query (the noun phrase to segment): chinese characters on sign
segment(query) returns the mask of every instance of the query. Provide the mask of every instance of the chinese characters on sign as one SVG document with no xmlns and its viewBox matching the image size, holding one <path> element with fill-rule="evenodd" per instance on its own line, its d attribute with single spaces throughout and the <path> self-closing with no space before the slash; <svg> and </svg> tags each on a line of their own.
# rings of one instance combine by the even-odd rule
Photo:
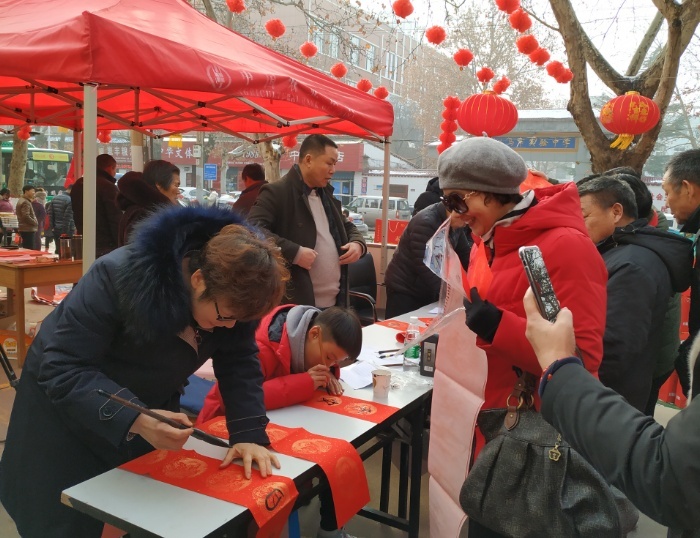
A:
<svg viewBox="0 0 700 538">
<path fill-rule="evenodd" d="M 494 138 L 514 149 L 535 151 L 546 150 L 552 150 L 577 151 L 577 138 L 572 136 L 562 137 L 553 137 L 531 136 L 529 137 L 496 137 Z"/>
</svg>

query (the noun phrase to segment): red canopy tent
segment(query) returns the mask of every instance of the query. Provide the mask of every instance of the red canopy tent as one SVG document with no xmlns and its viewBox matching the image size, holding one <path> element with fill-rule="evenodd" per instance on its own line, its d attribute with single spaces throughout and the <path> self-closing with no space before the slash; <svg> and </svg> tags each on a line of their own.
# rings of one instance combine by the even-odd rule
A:
<svg viewBox="0 0 700 538">
<path fill-rule="evenodd" d="M 388 143 L 393 125 L 392 104 L 360 91 L 237 34 L 203 16 L 183 0 L 21 0 L 0 0 L 0 125 L 50 124 L 66 127 L 85 134 L 85 177 L 93 177 L 97 129 L 129 128 L 153 136 L 156 129 L 168 131 L 165 135 L 195 130 L 219 130 L 252 141 L 251 133 L 263 133 L 261 141 L 297 133 L 347 134 Z M 91 263 L 91 241 L 85 236 L 85 268 Z M 94 216 L 85 211 L 85 229 L 94 229 Z M 94 194 L 86 181 L 85 200 L 87 210 Z M 388 145 L 385 160 L 388 175 Z M 388 176 L 384 188 L 388 197 Z"/>
</svg>

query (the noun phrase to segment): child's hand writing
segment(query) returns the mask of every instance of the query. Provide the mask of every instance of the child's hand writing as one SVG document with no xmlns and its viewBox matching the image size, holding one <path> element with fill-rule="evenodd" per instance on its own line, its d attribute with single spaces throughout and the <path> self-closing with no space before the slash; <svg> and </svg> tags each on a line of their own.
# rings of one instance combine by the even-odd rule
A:
<svg viewBox="0 0 700 538">
<path fill-rule="evenodd" d="M 309 369 L 307 373 L 311 376 L 314 383 L 314 388 L 316 389 L 328 386 L 327 385 L 330 373 L 329 369 L 327 366 L 319 364 Z"/>
</svg>

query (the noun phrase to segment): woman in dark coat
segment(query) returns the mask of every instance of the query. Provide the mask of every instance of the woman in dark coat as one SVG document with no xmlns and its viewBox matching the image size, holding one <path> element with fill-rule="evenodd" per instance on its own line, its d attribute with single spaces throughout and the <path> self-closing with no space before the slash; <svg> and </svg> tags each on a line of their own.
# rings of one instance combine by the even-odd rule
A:
<svg viewBox="0 0 700 538">
<path fill-rule="evenodd" d="M 230 447 L 222 465 L 227 466 L 234 457 L 253 457 L 265 477 L 278 462 L 262 445 L 268 445 L 261 373 L 254 336 L 257 321 L 281 301 L 289 274 L 275 245 L 248 228 L 235 213 L 216 209 L 170 208 L 159 211 L 140 225 L 131 243 L 98 259 L 56 310 L 47 316 L 28 353 L 14 403 L 0 470 L 0 499 L 23 537 L 100 537 L 103 524 L 60 503 L 61 491 L 155 449 L 181 449 L 192 431 L 176 429 L 101 397 L 95 390 L 99 388 L 158 411 L 187 426 L 192 426 L 186 415 L 179 413 L 179 397 L 188 377 L 210 357 L 226 404 Z M 244 471 L 250 475 L 250 458 Z"/>
<path fill-rule="evenodd" d="M 423 262 L 427 243 L 447 217 L 445 206 L 440 202 L 424 209 L 412 218 L 402 235 L 393 257 L 386 270 L 385 281 L 387 292 L 386 317 L 388 319 L 415 310 L 438 300 L 442 280 L 429 269 Z M 472 240 L 470 235 L 461 220 L 455 219 L 452 224 L 453 228 L 450 232 L 450 243 L 459 257 L 463 268 L 467 271 Z"/>
<path fill-rule="evenodd" d="M 129 242 L 129 238 L 135 225 L 160 207 L 177 204 L 177 197 L 179 196 L 180 172 L 178 167 L 164 160 L 154 160 L 146 164 L 143 173 L 137 172 L 128 172 L 119 180 L 117 185 L 119 192 L 116 199 L 117 206 L 124 212 L 119 223 L 118 236 L 118 245 L 123 246 Z"/>
</svg>

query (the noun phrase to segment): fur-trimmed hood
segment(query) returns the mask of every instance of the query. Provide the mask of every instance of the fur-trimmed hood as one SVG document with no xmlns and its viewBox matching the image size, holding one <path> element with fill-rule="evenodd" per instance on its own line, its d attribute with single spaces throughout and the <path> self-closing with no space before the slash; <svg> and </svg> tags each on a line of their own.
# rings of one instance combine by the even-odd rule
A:
<svg viewBox="0 0 700 538">
<path fill-rule="evenodd" d="M 230 210 L 211 208 L 171 206 L 160 210 L 137 225 L 131 243 L 125 247 L 128 259 L 119 269 L 116 282 L 119 293 L 119 307 L 127 324 L 126 332 L 142 341 L 153 341 L 165 334 L 179 333 L 192 323 L 190 292 L 183 275 L 182 262 L 186 252 L 200 249 L 225 226 L 231 224 L 242 224 L 254 231 L 242 218 Z"/>
</svg>

